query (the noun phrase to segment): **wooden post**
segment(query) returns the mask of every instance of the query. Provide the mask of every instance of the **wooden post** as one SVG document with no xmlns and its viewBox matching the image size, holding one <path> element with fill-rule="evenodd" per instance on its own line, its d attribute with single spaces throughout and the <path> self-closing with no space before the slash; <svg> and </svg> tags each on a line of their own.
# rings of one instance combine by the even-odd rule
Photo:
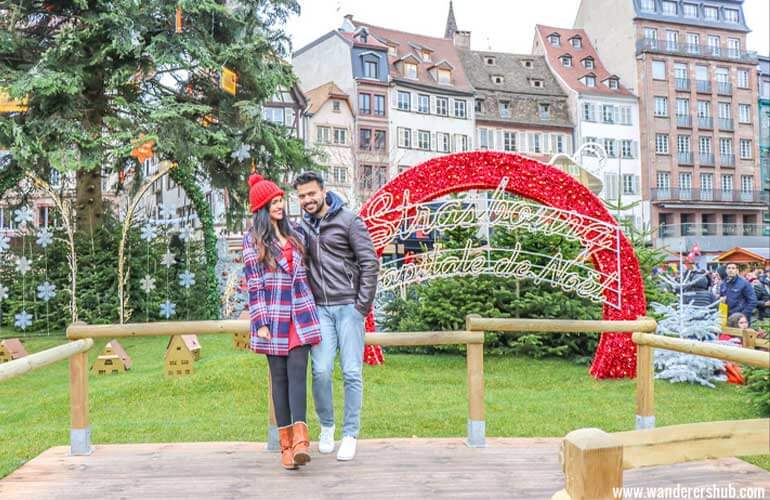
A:
<svg viewBox="0 0 770 500">
<path fill-rule="evenodd" d="M 266 447 L 267 451 L 275 452 L 280 451 L 280 447 L 273 399 L 272 394 L 272 385 L 269 367 L 268 368 L 267 394 L 268 404 L 268 433 Z"/>
<path fill-rule="evenodd" d="M 475 448 L 486 447 L 485 436 L 483 357 L 483 343 L 468 343 L 466 346 L 468 397 L 469 413 L 467 435 L 467 446 Z M 466 328 L 469 324 L 471 317 L 480 317 L 477 315 L 469 315 L 466 319 Z"/>
<path fill-rule="evenodd" d="M 568 498 L 572 500 L 599 500 L 620 498 L 618 488 L 622 488 L 623 480 L 623 447 L 615 437 L 599 429 L 589 428 L 574 431 L 569 433 L 562 443 L 562 464 L 565 477 L 565 489 L 557 494 L 553 498 Z"/>
<path fill-rule="evenodd" d="M 756 349 L 756 343 L 757 335 L 756 331 L 750 329 L 746 329 L 741 332 L 743 333 L 742 338 L 742 347 L 750 349 Z"/>
<path fill-rule="evenodd" d="M 647 345 L 637 345 L 637 385 L 636 396 L 637 400 L 636 429 L 647 429 L 655 427 L 654 388 L 653 348 Z"/>
<path fill-rule="evenodd" d="M 88 385 L 88 351 L 72 355 L 69 360 L 70 368 L 70 403 L 71 425 L 71 455 L 90 455 L 93 451 L 91 444 L 91 432 L 89 422 Z"/>
</svg>

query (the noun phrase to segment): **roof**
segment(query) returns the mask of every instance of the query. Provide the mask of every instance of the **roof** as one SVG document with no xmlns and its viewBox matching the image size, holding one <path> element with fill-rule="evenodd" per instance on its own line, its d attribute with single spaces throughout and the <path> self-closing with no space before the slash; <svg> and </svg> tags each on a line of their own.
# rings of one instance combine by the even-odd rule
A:
<svg viewBox="0 0 770 500">
<path fill-rule="evenodd" d="M 617 90 L 609 88 L 605 81 L 615 75 L 611 74 L 603 65 L 585 30 L 581 29 L 568 29 L 537 25 L 536 30 L 538 34 L 551 70 L 558 74 L 566 86 L 582 94 L 629 97 L 634 95 L 620 84 Z M 592 88 L 585 85 L 579 79 L 588 74 L 594 74 L 597 79 L 597 86 Z M 559 34 L 561 41 L 559 48 L 554 46 L 547 39 L 552 34 Z M 586 69 L 581 61 L 590 56 L 594 61 L 594 69 Z M 562 64 L 561 59 L 564 55 L 572 57 L 572 65 L 568 68 Z M 574 48 L 570 40 L 580 36 L 582 48 L 578 49 Z"/>
<path fill-rule="evenodd" d="M 358 27 L 366 27 L 372 35 L 388 46 L 392 45 L 396 46 L 397 56 L 388 55 L 391 76 L 394 80 L 454 91 L 473 93 L 473 89 L 460 62 L 460 58 L 452 40 L 399 31 L 377 26 L 351 19 L 352 24 Z M 452 72 L 452 85 L 439 84 L 428 70 L 438 61 L 445 60 L 455 68 Z M 407 79 L 401 72 L 401 65 L 395 63 L 410 53 L 415 55 L 418 59 L 418 80 Z M 415 46 L 431 50 L 431 61 L 423 62 Z"/>
<path fill-rule="evenodd" d="M 168 348 L 174 340 L 174 338 L 179 337 L 190 352 L 200 348 L 201 347 L 197 339 L 197 335 L 173 335 L 169 340 L 167 347 Z"/>
<path fill-rule="evenodd" d="M 458 52 L 463 66 L 473 88 L 497 91 L 566 97 L 566 95 L 547 66 L 543 56 L 523 55 L 486 51 L 476 51 L 458 48 Z M 531 79 L 543 80 L 543 88 L 534 88 L 530 82 Z M 495 75 L 501 75 L 505 78 L 502 84 L 494 84 L 491 78 Z M 493 66 L 486 64 L 483 59 L 488 56 L 496 58 Z M 526 60 L 532 61 L 532 68 L 525 68 L 522 63 Z"/>
<path fill-rule="evenodd" d="M 770 76 L 770 56 L 759 56 L 759 65 L 758 63 L 759 74 L 765 76 Z"/>
<path fill-rule="evenodd" d="M 329 99 L 337 99 L 344 100 L 349 108 L 352 110 L 348 95 L 337 86 L 334 82 L 330 81 L 306 92 L 305 93 L 309 103 L 308 113 L 312 115 L 318 112 Z"/>
<path fill-rule="evenodd" d="M 770 249 L 766 247 L 757 247 L 749 248 L 735 247 L 717 256 L 714 260 L 721 261 L 729 260 L 733 255 L 742 254 L 747 257 L 750 262 L 764 262 L 770 260 Z M 742 259 L 741 262 L 747 261 L 746 259 Z"/>
<path fill-rule="evenodd" d="M 351 46 L 374 49 L 375 50 L 387 50 L 388 46 L 380 41 L 375 36 L 371 36 L 371 32 L 369 32 L 369 36 L 366 37 L 366 42 L 362 42 L 361 30 L 356 30 L 356 32 L 347 32 L 341 31 L 339 32 L 343 39 L 348 42 Z"/>
<path fill-rule="evenodd" d="M 131 369 L 131 364 L 132 362 L 130 357 L 122 346 L 117 340 L 113 339 L 107 345 L 113 352 L 116 355 L 123 361 L 124 365 L 127 369 Z"/>
<path fill-rule="evenodd" d="M 744 0 L 685 0 L 684 3 L 690 3 L 698 6 L 698 18 L 693 18 L 684 17 L 682 1 L 672 1 L 678 7 L 675 15 L 663 14 L 660 0 L 654 0 L 655 11 L 646 11 L 641 8 L 641 0 L 627 0 L 633 2 L 635 13 L 635 18 L 649 20 L 686 25 L 715 28 L 741 32 L 751 32 L 747 25 L 742 6 Z M 719 8 L 719 19 L 715 21 L 706 20 L 704 6 L 711 6 Z M 724 8 L 739 10 L 738 23 L 724 21 Z"/>
<path fill-rule="evenodd" d="M 26 356 L 28 354 L 25 348 L 21 342 L 18 338 L 14 338 L 10 339 L 6 339 L 1 342 L 6 351 L 11 355 L 11 358 L 16 359 Z"/>
</svg>

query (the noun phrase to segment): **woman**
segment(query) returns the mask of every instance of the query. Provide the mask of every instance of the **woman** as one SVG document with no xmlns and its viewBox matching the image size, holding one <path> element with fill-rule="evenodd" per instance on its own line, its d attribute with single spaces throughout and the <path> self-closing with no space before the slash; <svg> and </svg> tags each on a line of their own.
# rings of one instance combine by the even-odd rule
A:
<svg viewBox="0 0 770 500">
<path fill-rule="evenodd" d="M 316 307 L 309 285 L 304 264 L 305 249 L 302 236 L 291 227 L 284 214 L 284 192 L 274 183 L 253 173 L 249 179 L 249 198 L 253 221 L 252 228 L 245 234 L 243 244 L 243 257 L 249 293 L 249 313 L 251 325 L 250 347 L 252 351 L 266 354 L 272 383 L 272 395 L 279 434 L 282 467 L 293 469 L 310 461 L 308 431 L 306 421 L 307 394 L 306 375 L 310 346 L 320 342 L 320 326 Z"/>
</svg>

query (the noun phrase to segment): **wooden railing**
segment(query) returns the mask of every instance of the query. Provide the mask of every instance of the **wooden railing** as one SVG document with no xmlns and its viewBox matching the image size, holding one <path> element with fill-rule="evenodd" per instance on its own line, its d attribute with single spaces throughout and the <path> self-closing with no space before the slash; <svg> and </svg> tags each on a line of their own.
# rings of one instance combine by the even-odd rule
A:
<svg viewBox="0 0 770 500">
<path fill-rule="evenodd" d="M 76 341 L 67 343 L 14 360 L 0 365 L 0 382 L 26 373 L 45 366 L 61 361 L 70 357 L 75 354 L 88 351 L 93 345 L 93 339 L 82 339 Z"/>
<path fill-rule="evenodd" d="M 751 349 L 759 349 L 770 350 L 770 341 L 766 339 L 758 338 L 758 332 L 752 329 L 743 329 L 726 327 L 722 329 L 722 333 L 732 336 L 741 338 L 741 343 L 743 347 Z"/>
</svg>

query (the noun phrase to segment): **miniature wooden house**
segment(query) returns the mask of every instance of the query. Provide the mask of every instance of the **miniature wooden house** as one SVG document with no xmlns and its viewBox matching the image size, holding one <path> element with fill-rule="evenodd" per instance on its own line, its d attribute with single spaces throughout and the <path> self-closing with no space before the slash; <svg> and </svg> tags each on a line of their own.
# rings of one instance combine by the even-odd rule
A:
<svg viewBox="0 0 770 500">
<path fill-rule="evenodd" d="M 111 340 L 105 347 L 102 353 L 99 355 L 92 368 L 93 375 L 116 374 L 124 372 L 131 368 L 131 358 L 117 340 Z"/>
<path fill-rule="evenodd" d="M 21 341 L 17 338 L 13 338 L 0 341 L 0 363 L 2 363 L 27 356 L 28 354 Z"/>
<path fill-rule="evenodd" d="M 169 342 L 165 356 L 165 368 L 166 376 L 173 377 L 188 375 L 192 374 L 194 361 L 200 359 L 200 346 L 196 335 L 179 335 L 171 337 Z"/>
<path fill-rule="evenodd" d="M 250 332 L 246 332 L 238 333 L 233 334 L 233 347 L 236 349 L 241 349 L 250 350 Z M 239 320 L 248 320 L 250 319 L 248 311 L 244 311 L 239 315 Z"/>
</svg>

